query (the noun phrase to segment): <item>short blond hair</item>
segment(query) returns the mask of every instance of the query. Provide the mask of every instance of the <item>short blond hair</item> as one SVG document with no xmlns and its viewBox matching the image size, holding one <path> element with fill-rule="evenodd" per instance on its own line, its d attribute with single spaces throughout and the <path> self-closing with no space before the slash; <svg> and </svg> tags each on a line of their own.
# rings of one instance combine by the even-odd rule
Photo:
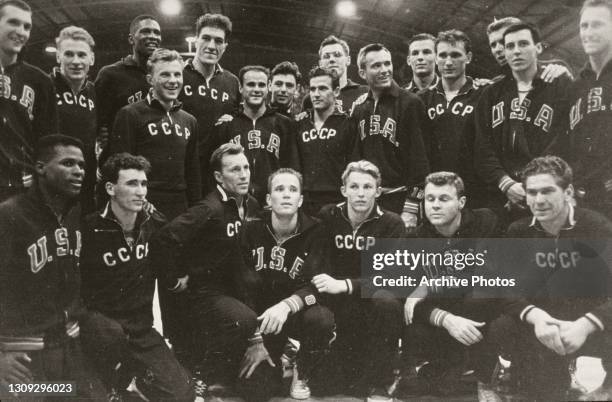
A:
<svg viewBox="0 0 612 402">
<path fill-rule="evenodd" d="M 341 176 L 343 185 L 346 185 L 348 177 L 351 173 L 356 172 L 371 175 L 376 181 L 377 188 L 378 186 L 379 188 L 382 182 L 382 177 L 379 168 L 374 164 L 366 160 L 359 160 L 361 161 L 350 162 L 345 169 Z"/>
</svg>

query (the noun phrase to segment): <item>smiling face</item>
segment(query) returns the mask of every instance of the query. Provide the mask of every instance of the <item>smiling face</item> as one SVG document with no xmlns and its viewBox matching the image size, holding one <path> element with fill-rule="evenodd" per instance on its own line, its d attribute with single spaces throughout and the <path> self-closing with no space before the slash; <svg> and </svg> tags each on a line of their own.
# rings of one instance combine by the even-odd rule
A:
<svg viewBox="0 0 612 402">
<path fill-rule="evenodd" d="M 564 220 L 567 216 L 568 206 L 572 199 L 573 189 L 570 184 L 566 190 L 562 188 L 551 174 L 538 174 L 528 177 L 525 181 L 526 202 L 535 218 L 539 221 L 544 223 Z"/>
<path fill-rule="evenodd" d="M 442 78 L 449 80 L 455 80 L 465 76 L 466 66 L 471 60 L 471 52 L 467 53 L 465 50 L 465 43 L 458 41 L 453 44 L 446 42 L 439 42 L 437 46 L 437 53 L 436 58 L 439 72 Z"/>
<path fill-rule="evenodd" d="M 361 78 L 367 82 L 371 90 L 375 92 L 379 92 L 391 86 L 393 79 L 393 67 L 391 55 L 387 50 L 383 49 L 382 50 L 372 51 L 369 52 L 365 55 L 363 68 L 359 71 Z"/>
<path fill-rule="evenodd" d="M 152 88 L 154 96 L 162 102 L 171 102 L 177 99 L 183 84 L 183 67 L 180 61 L 176 60 L 172 61 L 158 61 L 153 66 L 151 74 L 147 74 L 147 78 Z"/>
<path fill-rule="evenodd" d="M 527 28 L 519 31 L 509 33 L 504 36 L 505 46 L 505 57 L 512 71 L 519 72 L 528 70 L 533 68 L 537 68 L 537 62 L 538 56 L 542 51 L 541 43 L 535 43 L 531 33 Z"/>
<path fill-rule="evenodd" d="M 411 43 L 409 47 L 409 52 L 407 60 L 414 74 L 421 77 L 427 77 L 434 73 L 435 65 L 435 45 L 434 40 L 426 39 L 424 40 L 418 40 Z"/>
<path fill-rule="evenodd" d="M 220 60 L 227 47 L 225 31 L 219 28 L 208 26 L 203 26 L 199 33 L 196 40 L 196 57 L 201 64 L 208 65 L 216 65 Z"/>
<path fill-rule="evenodd" d="M 12 5 L 5 5 L 0 11 L 0 52 L 10 57 L 16 57 L 21 51 L 29 39 L 32 26 L 32 16 L 30 12 L 21 9 Z"/>
<path fill-rule="evenodd" d="M 83 82 L 87 77 L 89 69 L 94 63 L 94 54 L 89 44 L 82 40 L 76 40 L 68 38 L 63 40 L 58 44 L 57 57 L 61 72 L 64 77 L 70 81 L 79 82 Z"/>
<path fill-rule="evenodd" d="M 425 187 L 424 192 L 424 203 L 426 216 L 430 223 L 435 227 L 447 227 L 460 218 L 461 211 L 465 205 L 466 200 L 466 196 L 458 197 L 457 190 L 455 186 L 448 184 L 440 185 L 436 185 L 432 183 L 428 183 Z"/>
<path fill-rule="evenodd" d="M 295 76 L 292 74 L 277 74 L 272 77 L 269 89 L 271 96 L 271 100 L 272 104 L 287 107 L 291 105 L 297 90 L 297 84 Z"/>
<path fill-rule="evenodd" d="M 580 37 L 585 53 L 589 56 L 601 55 L 606 56 L 612 54 L 612 11 L 608 8 L 604 6 L 596 6 L 594 7 L 588 7 L 583 10 L 580 20 Z"/>
<path fill-rule="evenodd" d="M 39 183 L 47 189 L 52 194 L 56 194 L 70 199 L 79 195 L 82 186 L 85 170 L 85 163 L 81 149 L 75 146 L 55 145 L 53 155 L 46 161 L 38 161 L 36 167 Z"/>
<path fill-rule="evenodd" d="M 147 58 L 160 46 L 161 40 L 161 29 L 159 24 L 157 21 L 150 19 L 145 19 L 138 22 L 133 33 L 130 34 L 129 41 L 136 53 L 141 56 Z"/>
<path fill-rule="evenodd" d="M 250 70 L 245 73 L 242 80 L 241 93 L 245 106 L 246 106 L 254 110 L 258 109 L 264 104 L 268 94 L 268 77 L 264 72 L 256 70 Z"/>
<path fill-rule="evenodd" d="M 119 171 L 118 177 L 116 183 L 106 182 L 106 189 L 110 197 L 110 200 L 114 207 L 119 209 L 125 212 L 136 213 L 141 211 L 144 205 L 146 199 L 148 182 L 145 171 L 134 169 L 125 169 Z"/>
<path fill-rule="evenodd" d="M 281 173 L 275 175 L 271 181 L 270 190 L 266 197 L 267 204 L 270 206 L 273 213 L 278 216 L 293 216 L 298 213 L 298 209 L 302 204 L 303 200 L 299 180 L 294 174 L 288 173 Z"/>
</svg>

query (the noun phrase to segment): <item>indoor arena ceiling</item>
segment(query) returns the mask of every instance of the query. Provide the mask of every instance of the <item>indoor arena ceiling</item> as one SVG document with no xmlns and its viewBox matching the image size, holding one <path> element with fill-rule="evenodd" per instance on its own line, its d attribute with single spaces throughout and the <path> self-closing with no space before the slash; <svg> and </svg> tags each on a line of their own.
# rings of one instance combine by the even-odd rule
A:
<svg viewBox="0 0 612 402">
<path fill-rule="evenodd" d="M 162 28 L 163 46 L 185 52 L 189 51 L 186 37 L 194 34 L 194 20 L 203 13 L 222 13 L 230 17 L 234 25 L 234 32 L 221 65 L 235 71 L 244 64 L 263 64 L 269 66 L 283 60 L 296 60 L 303 71 L 316 63 L 318 44 L 326 35 L 334 34 L 347 40 L 352 50 L 353 62 L 359 47 L 371 42 L 380 42 L 388 46 L 393 53 L 396 74 L 400 80 L 408 74 L 405 64 L 406 39 L 416 33 L 425 32 L 435 33 L 442 30 L 457 28 L 466 32 L 473 41 L 474 59 L 468 71 L 471 75 L 481 77 L 491 76 L 495 71 L 494 62 L 489 53 L 485 30 L 494 17 L 515 16 L 535 24 L 541 29 L 546 49 L 544 58 L 563 58 L 576 70 L 584 63 L 584 57 L 578 37 L 578 22 L 579 0 L 353 0 L 356 10 L 353 16 L 340 17 L 337 12 L 338 1 L 328 0 L 241 0 L 207 1 L 179 0 L 183 7 L 178 15 L 169 16 L 162 13 L 160 0 L 28 0 L 34 11 L 34 27 L 25 58 L 47 70 L 53 65 L 54 57 L 44 51 L 62 27 L 73 24 L 86 28 L 96 40 L 96 68 L 112 62 L 129 52 L 127 37 L 129 23 L 134 16 L 146 13 L 158 16 Z M 355 76 L 356 71 L 353 65 L 350 76 Z"/>
</svg>

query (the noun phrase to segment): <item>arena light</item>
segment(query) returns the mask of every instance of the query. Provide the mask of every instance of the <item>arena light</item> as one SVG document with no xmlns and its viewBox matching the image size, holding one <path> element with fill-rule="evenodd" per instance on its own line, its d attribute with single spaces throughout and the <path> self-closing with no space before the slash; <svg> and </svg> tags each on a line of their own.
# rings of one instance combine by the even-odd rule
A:
<svg viewBox="0 0 612 402">
<path fill-rule="evenodd" d="M 179 14 L 182 8 L 182 3 L 178 0 L 162 0 L 160 4 L 160 10 L 163 14 L 171 16 L 174 16 Z"/>
<path fill-rule="evenodd" d="M 57 48 L 55 46 L 49 45 L 45 47 L 45 52 L 51 54 L 52 54 L 57 52 Z"/>
<path fill-rule="evenodd" d="M 336 5 L 336 12 L 339 17 L 344 18 L 350 18 L 355 17 L 356 13 L 356 6 L 354 2 L 350 0 L 341 0 L 343 1 L 339 1 Z"/>
</svg>

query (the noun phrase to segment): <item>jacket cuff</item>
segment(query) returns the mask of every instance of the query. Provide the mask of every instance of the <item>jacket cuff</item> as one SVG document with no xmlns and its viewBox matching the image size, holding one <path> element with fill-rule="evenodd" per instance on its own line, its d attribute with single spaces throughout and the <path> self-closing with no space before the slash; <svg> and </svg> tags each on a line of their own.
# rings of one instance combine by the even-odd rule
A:
<svg viewBox="0 0 612 402">
<path fill-rule="evenodd" d="M 583 316 L 586 318 L 590 321 L 602 331 L 606 328 L 605 327 L 600 319 L 595 316 L 595 315 L 591 313 L 588 313 Z"/>
<path fill-rule="evenodd" d="M 500 180 L 498 186 L 501 191 L 505 194 L 513 185 L 517 183 L 517 182 L 507 175 L 504 175 Z"/>
<path fill-rule="evenodd" d="M 287 304 L 291 311 L 291 314 L 294 314 L 300 311 L 304 307 L 304 303 L 301 298 L 297 295 L 295 295 L 295 294 L 281 301 Z"/>
<path fill-rule="evenodd" d="M 431 313 L 430 316 L 429 320 L 431 324 L 437 327 L 442 327 L 444 320 L 450 313 L 444 310 L 438 308 L 434 308 Z"/>
</svg>

